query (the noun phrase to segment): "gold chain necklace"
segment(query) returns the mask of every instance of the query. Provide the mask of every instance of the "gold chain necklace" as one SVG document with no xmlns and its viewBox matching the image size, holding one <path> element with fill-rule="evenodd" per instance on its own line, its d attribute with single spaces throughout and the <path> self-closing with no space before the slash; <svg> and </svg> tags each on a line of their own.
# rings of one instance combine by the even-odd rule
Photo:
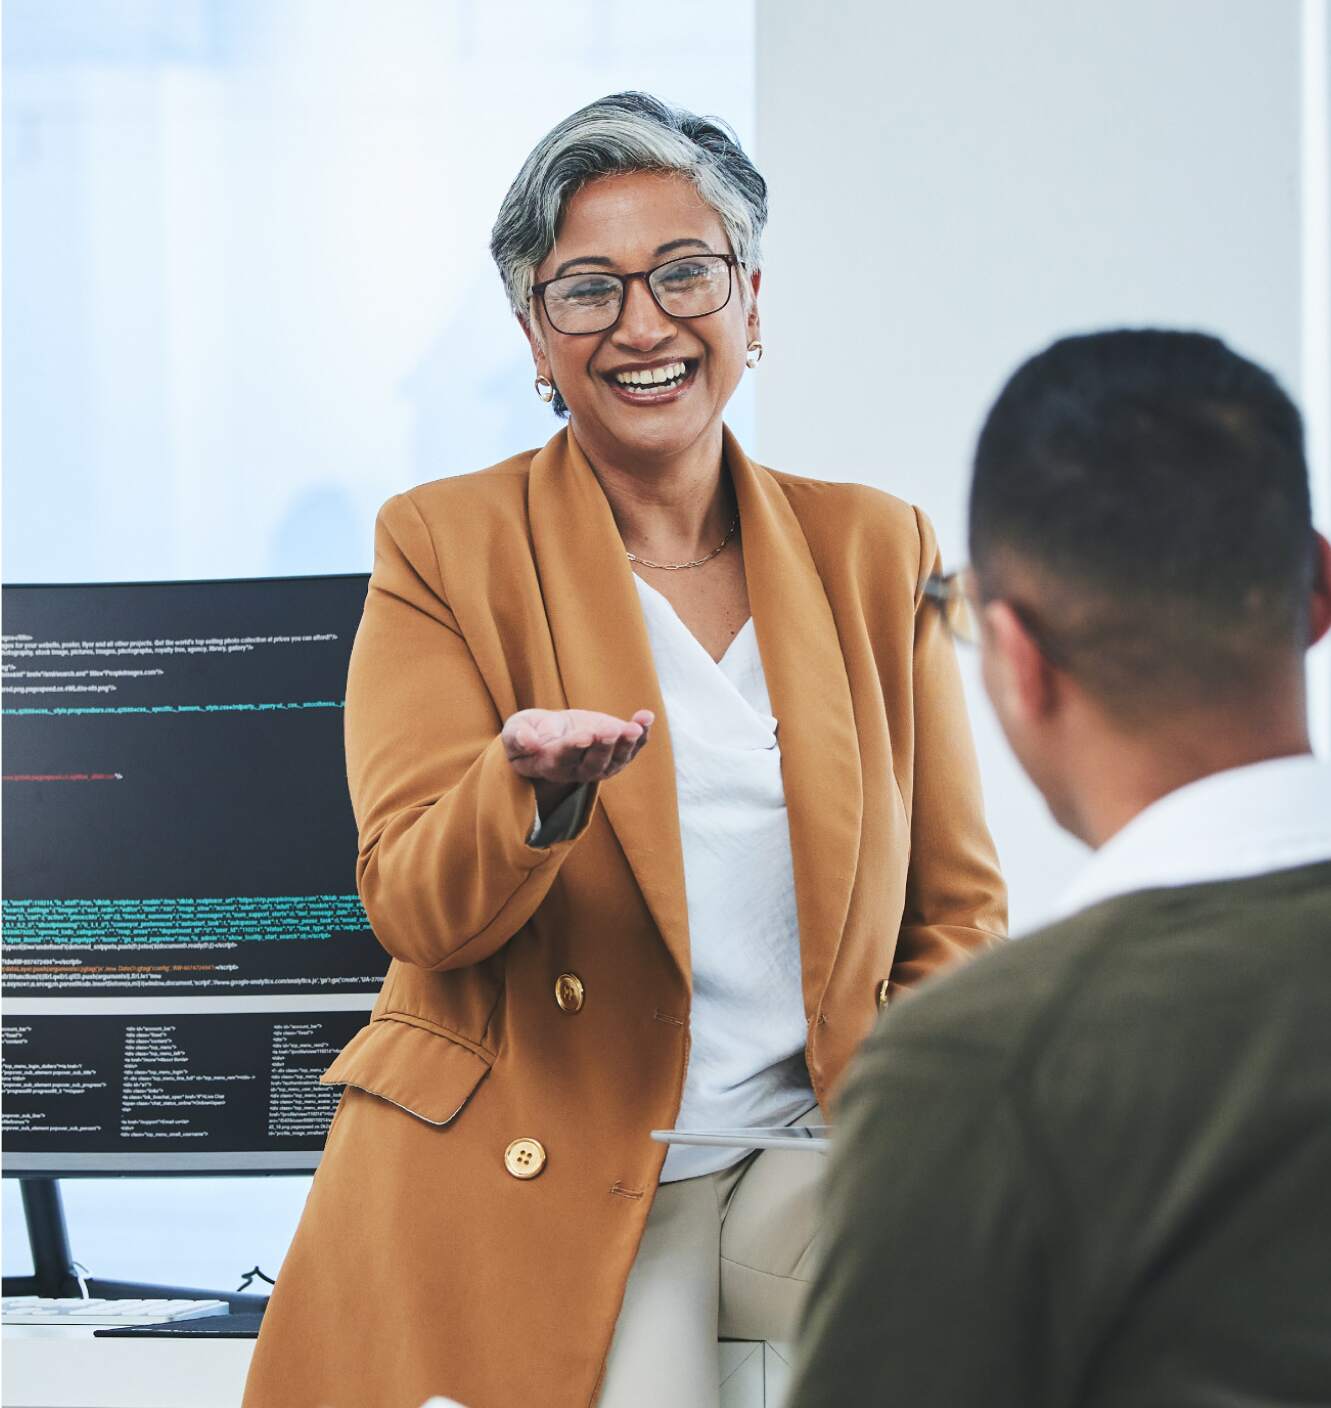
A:
<svg viewBox="0 0 1331 1408">
<path fill-rule="evenodd" d="M 629 561 L 650 568 L 665 570 L 684 570 L 698 567 L 712 560 L 724 550 L 734 536 L 739 526 L 739 518 L 737 514 L 722 541 L 713 551 L 700 559 L 678 563 L 662 563 L 649 560 L 626 551 L 626 555 Z"/>
</svg>

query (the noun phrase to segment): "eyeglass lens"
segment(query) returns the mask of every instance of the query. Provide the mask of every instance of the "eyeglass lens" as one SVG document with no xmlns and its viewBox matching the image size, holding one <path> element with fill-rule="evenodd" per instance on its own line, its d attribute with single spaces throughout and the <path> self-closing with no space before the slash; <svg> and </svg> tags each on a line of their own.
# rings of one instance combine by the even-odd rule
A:
<svg viewBox="0 0 1331 1408">
<path fill-rule="evenodd" d="M 720 255 L 692 255 L 667 262 L 651 271 L 646 280 L 656 303 L 669 317 L 698 318 L 717 311 L 729 300 L 731 271 L 728 261 Z M 556 330 L 569 334 L 590 333 L 606 330 L 617 321 L 623 306 L 626 283 L 620 276 L 597 271 L 568 275 L 550 282 L 543 291 L 547 316 Z"/>
</svg>

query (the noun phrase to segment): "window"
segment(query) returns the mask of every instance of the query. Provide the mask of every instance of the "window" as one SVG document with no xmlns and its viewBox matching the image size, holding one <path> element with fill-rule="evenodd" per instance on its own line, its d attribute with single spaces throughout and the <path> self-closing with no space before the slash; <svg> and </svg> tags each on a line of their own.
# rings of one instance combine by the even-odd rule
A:
<svg viewBox="0 0 1331 1408">
<path fill-rule="evenodd" d="M 682 0 L 663 13 L 597 0 L 551 6 L 527 0 L 383 0 L 6 0 L 3 64 L 5 580 L 97 581 L 369 570 L 373 513 L 390 494 L 431 478 L 477 469 L 547 439 L 559 424 L 532 391 L 533 369 L 488 255 L 488 233 L 503 194 L 533 142 L 564 114 L 608 92 L 637 87 L 726 119 L 753 145 L 754 3 Z M 64 1187 L 75 1254 L 97 1274 L 230 1288 L 255 1261 L 275 1273 L 304 1198 L 305 1179 L 243 1184 L 222 1180 L 69 1182 Z M 6 1270 L 27 1270 L 17 1185 L 5 1184 Z M 751 395 L 743 387 L 732 404 L 732 425 L 747 438 Z"/>
</svg>

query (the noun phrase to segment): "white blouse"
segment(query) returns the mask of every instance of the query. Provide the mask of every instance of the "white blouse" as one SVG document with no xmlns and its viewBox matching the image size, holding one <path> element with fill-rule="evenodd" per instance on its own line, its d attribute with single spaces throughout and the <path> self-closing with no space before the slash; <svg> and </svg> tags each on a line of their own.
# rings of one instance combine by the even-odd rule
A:
<svg viewBox="0 0 1331 1408">
<path fill-rule="evenodd" d="M 744 625 L 719 663 L 714 661 L 663 595 L 635 575 L 668 723 L 675 764 L 692 966 L 691 1047 L 677 1126 L 682 1129 L 789 1124 L 816 1104 L 804 1059 L 806 1031 L 792 860 L 778 740 L 752 618 Z M 746 1150 L 671 1145 L 660 1177 L 665 1182 L 726 1168 L 745 1156 Z"/>
</svg>

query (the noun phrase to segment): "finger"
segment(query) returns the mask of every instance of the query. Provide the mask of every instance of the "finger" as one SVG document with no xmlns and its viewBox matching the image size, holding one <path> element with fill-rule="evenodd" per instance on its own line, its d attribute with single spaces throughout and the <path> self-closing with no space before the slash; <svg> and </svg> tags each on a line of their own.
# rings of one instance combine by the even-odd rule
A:
<svg viewBox="0 0 1331 1408">
<path fill-rule="evenodd" d="M 524 722 L 517 725 L 513 732 L 512 743 L 517 756 L 527 756 L 539 751 L 541 744 L 541 740 L 533 728 Z"/>
<path fill-rule="evenodd" d="M 631 759 L 634 754 L 642 736 L 641 730 L 635 728 L 631 735 L 627 733 L 618 740 L 614 747 L 605 775 L 610 776 L 622 769 Z"/>
<path fill-rule="evenodd" d="M 579 767 L 580 781 L 598 781 L 603 775 L 612 757 L 618 738 L 617 733 L 610 733 L 597 738 L 585 753 Z"/>
<path fill-rule="evenodd" d="M 513 761 L 531 752 L 530 731 L 523 724 L 510 721 L 502 731 L 501 736 L 506 756 Z"/>
<path fill-rule="evenodd" d="M 638 755 L 647 744 L 651 735 L 651 724 L 644 726 L 641 735 L 633 745 L 629 760 L 630 761 Z"/>
<path fill-rule="evenodd" d="M 606 776 L 612 776 L 621 771 L 631 763 L 648 741 L 649 728 L 629 725 L 617 746 Z M 632 733 L 627 732 L 632 728 Z"/>
</svg>

